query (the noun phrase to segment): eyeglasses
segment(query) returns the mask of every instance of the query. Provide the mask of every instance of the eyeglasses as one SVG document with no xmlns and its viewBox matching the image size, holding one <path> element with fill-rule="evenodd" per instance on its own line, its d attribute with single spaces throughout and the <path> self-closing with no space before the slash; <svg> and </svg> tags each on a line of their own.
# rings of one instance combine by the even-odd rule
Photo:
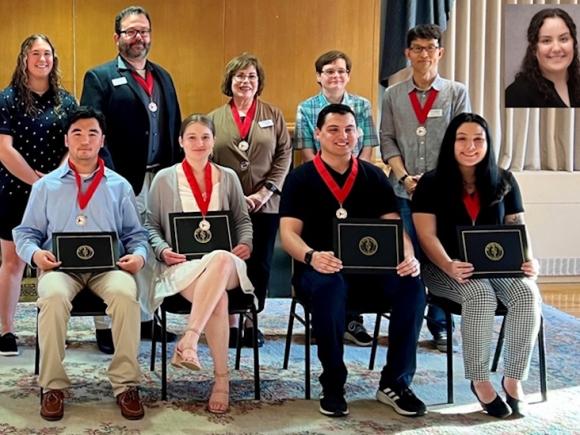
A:
<svg viewBox="0 0 580 435">
<path fill-rule="evenodd" d="M 245 81 L 246 79 L 249 81 L 257 81 L 258 79 L 258 75 L 256 74 L 248 74 L 248 75 L 241 73 L 234 75 L 234 77 L 233 77 L 236 81 L 241 82 Z"/>
<path fill-rule="evenodd" d="M 151 34 L 151 29 L 140 30 L 134 29 L 129 29 L 125 30 L 121 30 L 119 33 L 124 35 L 130 39 L 136 38 L 137 34 L 138 34 L 143 38 L 149 37 Z"/>
<path fill-rule="evenodd" d="M 415 45 L 408 48 L 415 54 L 420 54 L 424 51 L 431 55 L 435 53 L 440 47 L 434 45 L 430 45 L 426 47 Z"/>
<path fill-rule="evenodd" d="M 332 75 L 337 74 L 340 76 L 348 75 L 349 71 L 345 69 L 336 69 L 328 68 L 330 69 L 323 70 L 322 73 L 328 76 L 334 76 Z"/>
</svg>

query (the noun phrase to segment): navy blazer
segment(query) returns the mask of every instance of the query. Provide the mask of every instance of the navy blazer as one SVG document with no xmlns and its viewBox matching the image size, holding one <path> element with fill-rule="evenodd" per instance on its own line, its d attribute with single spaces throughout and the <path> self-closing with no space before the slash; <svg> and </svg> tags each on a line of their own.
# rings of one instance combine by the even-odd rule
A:
<svg viewBox="0 0 580 435">
<path fill-rule="evenodd" d="M 81 100 L 81 105 L 91 106 L 104 114 L 106 122 L 105 145 L 101 154 L 107 166 L 115 170 L 129 181 L 136 195 L 141 191 L 147 164 L 149 141 L 149 124 L 148 109 L 139 96 L 139 86 L 128 70 L 118 68 L 118 57 L 112 61 L 89 70 L 85 75 Z M 160 141 L 162 167 L 167 167 L 182 159 L 182 154 L 178 142 L 178 138 L 181 121 L 181 115 L 174 84 L 168 72 L 158 65 L 148 61 L 155 78 L 160 85 L 164 124 L 161 129 L 162 137 Z M 126 83 L 120 83 L 117 79 L 122 78 L 126 78 Z M 117 83 L 116 87 L 113 80 Z"/>
</svg>

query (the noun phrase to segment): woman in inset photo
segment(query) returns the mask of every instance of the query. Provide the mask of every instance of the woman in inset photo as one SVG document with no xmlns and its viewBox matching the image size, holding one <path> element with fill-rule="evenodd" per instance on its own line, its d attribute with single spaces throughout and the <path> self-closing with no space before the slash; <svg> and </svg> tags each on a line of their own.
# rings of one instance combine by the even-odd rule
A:
<svg viewBox="0 0 580 435">
<path fill-rule="evenodd" d="M 580 62 L 579 57 L 576 25 L 570 15 L 561 8 L 547 8 L 540 11 L 533 16 L 527 31 L 528 46 L 520 70 L 516 75 L 514 81 L 506 88 L 505 107 L 580 107 Z"/>
</svg>

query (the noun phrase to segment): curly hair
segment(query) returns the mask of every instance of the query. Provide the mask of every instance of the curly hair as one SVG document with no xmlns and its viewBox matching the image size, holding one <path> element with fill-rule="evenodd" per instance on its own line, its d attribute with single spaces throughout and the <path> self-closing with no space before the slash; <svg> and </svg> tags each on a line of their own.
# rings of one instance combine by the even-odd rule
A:
<svg viewBox="0 0 580 435">
<path fill-rule="evenodd" d="M 10 86 L 14 87 L 22 100 L 25 110 L 28 115 L 36 115 L 41 111 L 36 105 L 33 93 L 29 86 L 29 80 L 27 66 L 27 57 L 34 43 L 38 40 L 43 40 L 50 46 L 53 58 L 53 67 L 48 76 L 49 86 L 49 90 L 54 94 L 55 110 L 58 114 L 61 106 L 61 100 L 60 91 L 62 90 L 60 73 L 59 68 L 59 59 L 53 45 L 47 36 L 39 33 L 28 36 L 21 44 L 20 52 L 17 58 L 16 66 L 11 79 Z"/>
<path fill-rule="evenodd" d="M 443 138 L 436 168 L 437 179 L 441 187 L 447 193 L 447 197 L 453 205 L 462 201 L 463 189 L 463 177 L 460 171 L 455 155 L 455 144 L 457 131 L 463 123 L 475 123 L 480 125 L 484 131 L 487 144 L 487 151 L 483 159 L 475 167 L 476 188 L 479 193 L 482 206 L 487 206 L 493 204 L 499 200 L 507 193 L 509 186 L 503 181 L 502 172 L 497 165 L 489 127 L 485 119 L 479 115 L 471 113 L 460 113 L 449 124 Z"/>
<path fill-rule="evenodd" d="M 233 78 L 238 71 L 245 69 L 251 66 L 255 67 L 258 77 L 258 88 L 255 96 L 260 96 L 264 88 L 265 82 L 265 72 L 258 58 L 255 55 L 245 52 L 240 55 L 235 57 L 229 61 L 225 68 L 224 76 L 221 85 L 221 90 L 223 94 L 230 97 L 234 96 L 231 89 Z"/>
<path fill-rule="evenodd" d="M 541 73 L 536 55 L 540 29 L 546 18 L 561 18 L 568 28 L 573 40 L 573 49 L 574 53 L 572 61 L 568 68 L 568 80 L 570 84 L 570 89 L 575 91 L 575 96 L 570 95 L 571 100 L 580 100 L 580 63 L 578 51 L 578 43 L 576 26 L 573 20 L 567 12 L 559 8 L 547 8 L 541 10 L 534 15 L 531 20 L 527 32 L 528 46 L 520 70 L 516 75 L 516 80 L 526 78 L 532 82 L 546 99 L 551 93 L 550 87 L 546 82 Z"/>
</svg>

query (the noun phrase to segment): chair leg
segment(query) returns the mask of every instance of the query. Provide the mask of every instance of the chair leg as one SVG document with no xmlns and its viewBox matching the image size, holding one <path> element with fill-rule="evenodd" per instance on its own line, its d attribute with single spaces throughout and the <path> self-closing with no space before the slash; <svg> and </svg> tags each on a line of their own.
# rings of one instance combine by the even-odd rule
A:
<svg viewBox="0 0 580 435">
<path fill-rule="evenodd" d="M 160 307 L 161 313 L 161 327 L 162 331 L 161 336 L 161 342 L 162 348 L 161 352 L 162 360 L 162 400 L 167 400 L 167 346 L 166 323 L 166 313 L 164 309 Z M 177 342 L 175 345 L 177 346 Z"/>
<path fill-rule="evenodd" d="M 311 319 L 309 310 L 304 307 L 305 333 L 305 399 L 310 400 L 311 396 L 311 380 L 310 371 L 311 337 Z"/>
<path fill-rule="evenodd" d="M 288 369 L 289 358 L 292 338 L 293 328 L 296 306 L 296 299 L 293 298 L 291 304 L 290 312 L 289 316 L 287 334 L 286 339 L 284 356 L 283 365 L 283 369 Z"/>
<path fill-rule="evenodd" d="M 373 336 L 371 352 L 369 364 L 369 370 L 373 371 L 375 361 L 378 344 L 378 339 L 380 330 L 381 320 L 383 313 L 377 313 L 375 324 L 374 332 Z"/>
<path fill-rule="evenodd" d="M 255 307 L 252 308 L 253 326 L 253 349 L 254 371 L 254 380 L 255 400 L 260 400 L 261 395 L 260 386 L 260 376 L 259 359 L 258 336 L 258 316 Z"/>
<path fill-rule="evenodd" d="M 36 325 L 36 338 L 35 343 L 36 341 L 35 354 L 35 358 L 34 373 L 35 375 L 39 375 L 39 370 L 40 350 L 39 346 L 38 329 L 38 317 L 39 311 L 37 308 Z M 42 390 L 41 392 L 41 398 L 42 396 Z"/>
<path fill-rule="evenodd" d="M 244 322 L 245 314 L 246 313 L 244 313 L 239 314 L 239 315 L 237 344 L 236 350 L 235 365 L 235 370 L 240 370 L 241 352 L 241 348 L 242 344 L 241 335 Z M 254 331 L 256 330 L 254 327 Z"/>
<path fill-rule="evenodd" d="M 502 323 L 494 356 L 491 369 L 491 372 L 496 372 L 501 354 L 503 346 L 505 334 L 505 317 L 503 317 Z"/>
<path fill-rule="evenodd" d="M 540 326 L 538 334 L 538 346 L 539 358 L 540 380 L 540 385 L 541 391 L 542 401 L 547 401 L 547 376 L 546 365 L 545 346 L 544 323 L 543 316 L 541 316 L 540 322 Z"/>
<path fill-rule="evenodd" d="M 447 339 L 447 403 L 451 404 L 454 402 L 453 379 L 453 339 L 452 316 L 449 311 L 445 311 L 446 321 Z"/>
<path fill-rule="evenodd" d="M 151 342 L 151 346 L 150 367 L 150 371 L 154 371 L 155 370 L 156 348 L 157 343 L 156 340 L 156 336 L 154 333 L 152 336 Z M 153 314 L 153 320 L 154 324 L 157 322 L 158 318 L 157 309 Z"/>
</svg>

